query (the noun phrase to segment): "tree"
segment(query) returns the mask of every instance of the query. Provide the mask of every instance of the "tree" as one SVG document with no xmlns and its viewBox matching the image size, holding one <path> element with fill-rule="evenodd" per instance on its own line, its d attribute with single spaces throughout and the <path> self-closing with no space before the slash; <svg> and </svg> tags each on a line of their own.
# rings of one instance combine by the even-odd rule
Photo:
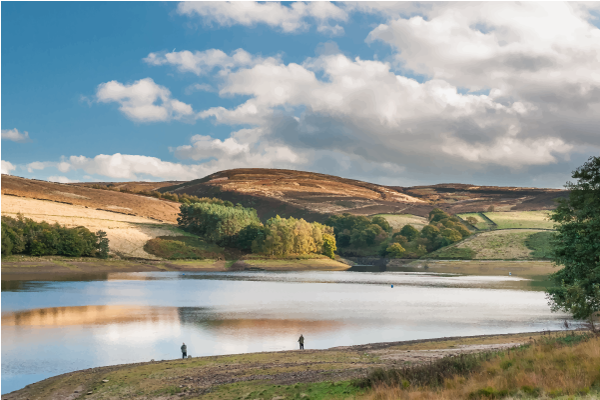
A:
<svg viewBox="0 0 600 400">
<path fill-rule="evenodd" d="M 474 217 L 470 216 L 466 218 L 466 222 L 475 227 L 478 222 L 478 220 Z"/>
<path fill-rule="evenodd" d="M 442 236 L 447 239 L 452 243 L 460 241 L 462 239 L 462 235 L 457 231 L 455 229 L 447 228 L 441 231 L 441 236 Z"/>
<path fill-rule="evenodd" d="M 570 191 L 568 199 L 559 200 L 558 206 L 551 215 L 550 219 L 556 222 L 556 234 L 553 242 L 553 259 L 555 264 L 562 265 L 562 269 L 550 276 L 555 285 L 547 290 L 547 296 L 553 311 L 561 311 L 570 312 L 575 319 L 588 319 L 593 323 L 592 317 L 600 310 L 600 157 L 591 157 L 587 162 L 572 173 L 572 178 L 577 179 L 576 183 L 568 182 L 564 187 Z"/>
<path fill-rule="evenodd" d="M 323 253 L 324 255 L 329 257 L 334 260 L 335 255 L 335 251 L 337 251 L 336 243 L 335 238 L 333 235 L 329 234 L 323 234 Z"/>
<path fill-rule="evenodd" d="M 420 236 L 420 232 L 415 228 L 411 225 L 406 225 L 400 230 L 400 234 L 408 239 L 408 241 L 412 241 Z"/>
<path fill-rule="evenodd" d="M 375 224 L 379 225 L 384 231 L 389 232 L 393 229 L 392 228 L 388 221 L 384 218 L 380 216 L 376 216 L 372 218 L 372 223 Z"/>
<path fill-rule="evenodd" d="M 1 228 L 1 255 L 11 255 L 14 247 L 11 236 L 12 230 L 2 221 Z"/>
<path fill-rule="evenodd" d="M 450 217 L 447 213 L 442 210 L 438 208 L 434 208 L 429 214 L 429 218 L 430 222 L 436 222 L 442 219 Z"/>
<path fill-rule="evenodd" d="M 439 235 L 440 231 L 438 228 L 432 225 L 426 225 L 421 231 L 421 236 L 425 238 L 427 238 L 431 240 L 434 240 L 437 235 Z"/>
<path fill-rule="evenodd" d="M 402 256 L 406 251 L 399 243 L 394 243 L 387 247 L 386 251 L 391 258 L 401 258 Z"/>
</svg>

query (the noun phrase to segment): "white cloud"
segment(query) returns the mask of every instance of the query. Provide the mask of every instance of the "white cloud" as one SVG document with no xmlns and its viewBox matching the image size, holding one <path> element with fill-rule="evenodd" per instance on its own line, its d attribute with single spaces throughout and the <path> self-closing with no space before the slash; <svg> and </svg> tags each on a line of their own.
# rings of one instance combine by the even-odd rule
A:
<svg viewBox="0 0 600 400">
<path fill-rule="evenodd" d="M 19 130 L 15 128 L 16 129 L 2 129 L 1 132 L 1 139 L 12 140 L 10 141 L 19 142 L 26 142 L 30 141 L 29 135 L 28 132 L 24 131 L 25 132 L 19 132 Z"/>
<path fill-rule="evenodd" d="M 264 61 L 262 58 L 253 56 L 242 49 L 238 49 L 234 51 L 229 55 L 222 51 L 217 49 L 207 49 L 209 50 L 192 52 L 186 50 L 177 52 L 175 51 L 168 53 L 166 52 L 152 53 L 142 60 L 151 65 L 163 65 L 167 64 L 175 66 L 181 72 L 191 72 L 198 75 L 212 71 L 216 67 L 221 68 L 225 74 L 229 69 L 245 66 L 250 66 Z"/>
<path fill-rule="evenodd" d="M 13 164 L 9 162 L 4 160 L 0 160 L 1 169 L 1 173 L 10 175 L 11 171 L 15 170 L 17 168 Z"/>
<path fill-rule="evenodd" d="M 468 163 L 481 160 L 484 154 L 495 154 L 485 159 L 487 163 L 517 167 L 557 161 L 555 155 L 567 153 L 572 147 L 562 140 L 544 131 L 546 146 L 522 133 L 526 120 L 535 115 L 536 107 L 530 103 L 516 102 L 503 104 L 486 95 L 460 94 L 455 87 L 443 80 L 431 80 L 423 83 L 395 74 L 388 63 L 358 59 L 352 60 L 338 53 L 309 60 L 302 65 L 275 63 L 271 61 L 231 73 L 227 76 L 219 94 L 224 96 L 237 95 L 251 96 L 249 100 L 232 109 L 217 107 L 198 113 L 201 118 L 213 117 L 217 123 L 256 125 L 262 133 L 262 140 L 285 144 L 295 149 L 300 147 L 329 150 L 347 154 L 357 154 L 373 162 L 405 163 L 411 160 L 422 162 L 427 155 L 435 154 L 440 158 L 462 159 Z M 536 147 L 534 158 L 530 152 L 505 149 L 526 144 Z M 210 139 L 204 139 L 202 147 L 208 155 L 217 150 L 208 145 Z M 300 118 L 294 116 L 294 109 L 307 109 Z M 194 149 L 194 145 L 178 149 L 180 154 Z M 324 74 L 322 79 L 317 79 L 317 72 Z M 452 150 L 459 147 L 468 151 Z"/>
<path fill-rule="evenodd" d="M 600 95 L 600 30 L 589 22 L 591 16 L 588 10 L 577 3 L 541 2 L 486 2 L 482 3 L 436 3 L 423 13 L 426 18 L 420 15 L 409 18 L 400 18 L 381 25 L 369 34 L 369 41 L 379 40 L 388 43 L 397 50 L 397 59 L 403 68 L 473 90 L 486 89 L 496 89 L 506 93 L 509 98 L 585 108 L 587 102 L 599 102 Z"/>
<path fill-rule="evenodd" d="M 197 84 L 199 83 L 188 86 L 185 90 L 185 93 L 189 95 L 196 91 L 201 91 L 210 92 L 215 91 L 211 85 L 207 84 Z"/>
<path fill-rule="evenodd" d="M 37 162 L 32 162 L 25 165 L 27 172 L 32 173 L 36 170 L 43 170 L 50 167 L 56 167 L 59 171 L 64 173 L 69 171 L 70 167 L 70 164 L 64 161 L 58 162 L 41 162 L 35 161 Z"/>
<path fill-rule="evenodd" d="M 72 180 L 64 176 L 49 176 L 47 180 L 51 182 L 64 183 L 71 183 L 80 182 L 77 180 Z"/>
<path fill-rule="evenodd" d="M 116 81 L 112 81 L 100 84 L 97 89 L 96 97 L 99 102 L 118 102 L 120 111 L 133 121 L 144 122 L 169 121 L 173 119 L 180 119 L 192 116 L 194 112 L 191 106 L 175 99 L 171 98 L 171 92 L 163 86 L 157 84 L 150 78 L 146 78 L 134 82 L 133 84 L 125 85 Z"/>
<path fill-rule="evenodd" d="M 222 26 L 231 26 L 235 24 L 247 26 L 253 26 L 257 24 L 266 24 L 272 27 L 280 29 L 284 32 L 294 32 L 306 30 L 309 26 L 308 20 L 316 20 L 318 31 L 323 33 L 338 34 L 343 33 L 343 28 L 338 25 L 330 26 L 337 21 L 346 21 L 349 15 L 346 11 L 330 2 L 294 2 L 289 7 L 277 2 L 267 2 L 263 3 L 253 2 L 180 2 L 177 9 L 179 14 L 191 16 L 198 16 L 208 23 L 215 23 Z"/>
</svg>

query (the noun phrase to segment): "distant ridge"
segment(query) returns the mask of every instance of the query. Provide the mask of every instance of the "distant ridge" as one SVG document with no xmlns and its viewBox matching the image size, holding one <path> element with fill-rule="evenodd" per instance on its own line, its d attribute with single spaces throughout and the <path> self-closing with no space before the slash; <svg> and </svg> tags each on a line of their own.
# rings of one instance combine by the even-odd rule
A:
<svg viewBox="0 0 600 400">
<path fill-rule="evenodd" d="M 280 169 L 245 168 L 220 171 L 203 178 L 160 188 L 161 192 L 185 193 L 202 197 L 217 197 L 247 206 L 256 208 L 261 218 L 265 219 L 276 215 L 300 217 L 310 220 L 322 220 L 333 214 L 340 214 L 346 212 L 357 215 L 370 215 L 384 213 L 396 213 L 411 214 L 426 217 L 433 208 L 438 207 L 450 213 L 472 212 L 486 210 L 492 205 L 498 211 L 520 210 L 518 211 L 555 209 L 554 199 L 567 196 L 568 192 L 558 189 L 481 186 L 454 183 L 412 187 L 386 186 L 319 173 Z"/>
</svg>

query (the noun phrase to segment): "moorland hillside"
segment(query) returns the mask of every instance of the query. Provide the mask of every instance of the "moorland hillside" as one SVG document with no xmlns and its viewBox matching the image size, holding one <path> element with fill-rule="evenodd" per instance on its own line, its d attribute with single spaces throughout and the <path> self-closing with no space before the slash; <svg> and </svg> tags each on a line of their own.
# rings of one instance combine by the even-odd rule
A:
<svg viewBox="0 0 600 400">
<path fill-rule="evenodd" d="M 555 209 L 555 198 L 567 197 L 568 191 L 557 189 L 481 186 L 462 184 L 445 184 L 410 187 L 386 186 L 323 174 L 301 171 L 274 169 L 249 168 L 221 171 L 200 179 L 158 189 L 162 192 L 183 193 L 200 197 L 216 197 L 246 206 L 256 208 L 259 216 L 264 220 L 276 215 L 302 217 L 308 220 L 324 220 L 328 215 L 347 213 L 356 215 L 395 214 L 410 214 L 426 218 L 433 208 L 439 208 L 451 214 L 486 211 L 492 206 L 497 211 L 522 211 Z"/>
</svg>

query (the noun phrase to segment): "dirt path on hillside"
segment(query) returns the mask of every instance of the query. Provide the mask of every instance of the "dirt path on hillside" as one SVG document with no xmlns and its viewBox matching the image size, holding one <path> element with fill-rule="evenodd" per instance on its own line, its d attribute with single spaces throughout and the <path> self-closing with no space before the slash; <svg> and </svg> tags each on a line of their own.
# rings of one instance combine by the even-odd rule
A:
<svg viewBox="0 0 600 400">
<path fill-rule="evenodd" d="M 388 368 L 423 364 L 446 356 L 511 348 L 539 337 L 543 333 L 525 333 L 519 334 L 460 337 L 373 344 L 332 348 L 324 350 L 287 351 L 192 358 L 184 360 L 152 361 L 141 363 L 96 368 L 64 374 L 30 385 L 23 389 L 2 396 L 2 400 L 47 399 L 118 399 L 122 398 L 151 399 L 201 398 L 222 385 L 234 384 L 239 385 L 251 384 L 289 385 L 300 383 L 327 381 L 339 381 L 366 376 L 369 370 L 378 367 Z M 176 393 L 167 394 L 164 388 L 173 388 Z"/>
</svg>

